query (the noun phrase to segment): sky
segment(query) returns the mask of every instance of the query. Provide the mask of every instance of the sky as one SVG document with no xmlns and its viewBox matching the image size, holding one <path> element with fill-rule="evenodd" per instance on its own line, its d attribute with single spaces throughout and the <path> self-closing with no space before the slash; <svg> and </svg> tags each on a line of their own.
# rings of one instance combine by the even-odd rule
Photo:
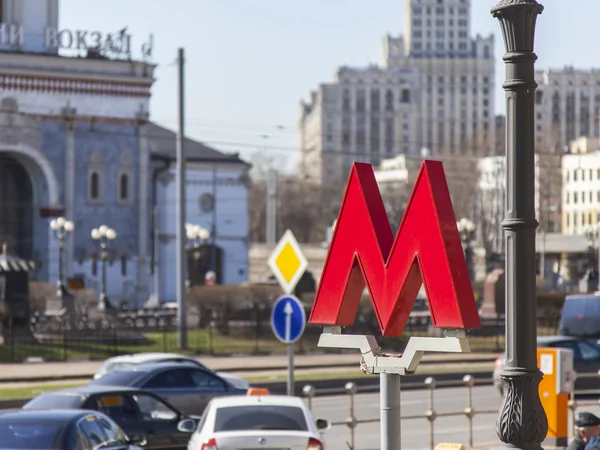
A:
<svg viewBox="0 0 600 450">
<path fill-rule="evenodd" d="M 186 135 L 225 152 L 238 152 L 246 160 L 256 160 L 256 155 L 274 156 L 288 172 L 294 170 L 298 154 L 297 126 L 300 101 L 321 83 L 331 81 L 340 65 L 361 66 L 379 62 L 382 38 L 387 34 L 403 34 L 405 0 L 175 0 L 168 2 L 164 0 L 60 0 L 60 28 L 107 32 L 115 32 L 127 25 L 135 57 L 151 33 L 154 37 L 153 62 L 157 65 L 151 103 L 151 119 L 174 130 L 177 123 L 177 51 L 180 46 L 186 50 L 185 85 Z M 538 19 L 536 38 L 537 68 L 561 68 L 568 65 L 580 68 L 600 67 L 599 39 L 597 32 L 600 21 L 600 0 L 541 0 L 546 9 Z M 496 81 L 496 114 L 505 114 L 504 95 L 501 86 L 504 78 L 503 45 L 499 24 L 488 11 L 498 2 L 494 0 L 472 0 L 472 34 L 495 35 Z"/>
</svg>

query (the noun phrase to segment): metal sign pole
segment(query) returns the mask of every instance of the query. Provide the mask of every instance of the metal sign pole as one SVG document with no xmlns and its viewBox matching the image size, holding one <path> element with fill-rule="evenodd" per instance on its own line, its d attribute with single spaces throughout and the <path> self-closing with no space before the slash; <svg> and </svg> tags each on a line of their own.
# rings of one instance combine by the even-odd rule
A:
<svg viewBox="0 0 600 450">
<path fill-rule="evenodd" d="M 381 450 L 400 450 L 401 446 L 401 375 L 393 373 L 380 373 L 380 399 L 381 411 L 380 415 L 381 421 Z"/>
<path fill-rule="evenodd" d="M 287 396 L 294 396 L 295 392 L 294 379 L 294 343 L 290 343 L 288 346 L 288 369 L 287 392 Z"/>
</svg>

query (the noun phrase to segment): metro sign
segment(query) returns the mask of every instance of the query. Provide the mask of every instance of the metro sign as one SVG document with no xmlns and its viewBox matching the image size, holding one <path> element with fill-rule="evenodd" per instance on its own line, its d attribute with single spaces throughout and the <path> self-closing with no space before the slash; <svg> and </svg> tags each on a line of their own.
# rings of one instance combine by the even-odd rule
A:
<svg viewBox="0 0 600 450">
<path fill-rule="evenodd" d="M 352 326 L 355 320 L 365 283 L 371 297 L 379 325 L 384 336 L 398 336 L 402 334 L 421 286 L 424 285 L 433 324 L 436 328 L 451 329 L 477 328 L 481 326 L 442 163 L 437 161 L 426 160 L 422 164 L 397 234 L 394 238 L 372 167 L 365 163 L 355 163 L 351 171 L 309 320 L 310 324 Z"/>
</svg>

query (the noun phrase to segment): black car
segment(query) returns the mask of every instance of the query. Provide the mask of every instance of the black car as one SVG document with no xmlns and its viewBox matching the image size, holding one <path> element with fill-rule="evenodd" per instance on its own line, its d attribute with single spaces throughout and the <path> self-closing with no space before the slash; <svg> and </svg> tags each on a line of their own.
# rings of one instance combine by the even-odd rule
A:
<svg viewBox="0 0 600 450">
<path fill-rule="evenodd" d="M 8 410 L 0 411 L 0 450 L 79 450 L 100 448 L 108 450 L 141 450 L 138 445 L 145 445 L 145 437 L 141 435 L 133 435 L 127 436 L 110 418 L 99 412 L 82 410 L 68 410 Z"/>
<path fill-rule="evenodd" d="M 86 386 L 79 388 L 61 390 L 44 393 L 33 399 L 24 405 L 23 409 L 29 410 L 38 409 L 81 409 L 98 411 L 108 416 L 113 420 L 129 435 L 143 435 L 147 442 L 145 447 L 149 449 L 186 449 L 191 434 L 196 428 L 198 420 L 193 418 L 186 417 L 172 406 L 154 394 L 137 389 L 129 388 L 105 386 Z"/>
<path fill-rule="evenodd" d="M 161 363 L 143 364 L 110 373 L 90 383 L 90 386 L 125 386 L 152 392 L 176 407 L 185 414 L 201 416 L 208 402 L 215 397 L 237 395 L 246 395 L 249 390 L 237 388 L 226 380 L 209 370 L 200 367 L 196 364 L 183 363 Z"/>
</svg>

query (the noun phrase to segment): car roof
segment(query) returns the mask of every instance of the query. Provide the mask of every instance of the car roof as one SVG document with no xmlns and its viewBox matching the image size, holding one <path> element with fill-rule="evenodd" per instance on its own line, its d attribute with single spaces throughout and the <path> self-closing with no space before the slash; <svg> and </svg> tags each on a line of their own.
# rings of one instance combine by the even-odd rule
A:
<svg viewBox="0 0 600 450">
<path fill-rule="evenodd" d="M 118 370 L 118 372 L 128 372 L 149 373 L 158 370 L 166 369 L 191 368 L 207 371 L 211 371 L 208 369 L 191 362 L 149 362 L 129 367 L 123 368 Z M 111 374 L 106 375 L 110 376 Z"/>
<path fill-rule="evenodd" d="M 112 363 L 125 362 L 139 364 L 154 361 L 158 361 L 168 359 L 175 359 L 175 358 L 188 360 L 190 361 L 197 362 L 194 358 L 190 356 L 171 353 L 138 353 L 136 354 L 131 354 L 123 355 L 111 358 L 106 361 Z"/>
<path fill-rule="evenodd" d="M 98 415 L 98 411 L 91 411 L 79 409 L 66 409 L 44 410 L 33 410 L 20 409 L 16 410 L 0 410 L 0 420 L 12 420 L 35 421 L 41 421 L 62 422 L 74 420 L 92 414 Z"/>
<path fill-rule="evenodd" d="M 540 344 L 544 344 L 561 341 L 576 341 L 581 340 L 580 338 L 573 336 L 538 336 L 537 339 L 537 343 Z"/>
<path fill-rule="evenodd" d="M 78 387 L 47 391 L 40 395 L 50 395 L 54 394 L 63 395 L 82 395 L 87 396 L 99 394 L 110 393 L 116 394 L 117 393 L 131 393 L 142 392 L 147 393 L 147 391 L 131 387 L 121 386 L 115 386 L 95 385 L 91 384 Z"/>
<path fill-rule="evenodd" d="M 248 395 L 246 396 L 232 396 L 216 397 L 211 400 L 211 405 L 215 408 L 238 406 L 269 405 L 292 406 L 304 408 L 305 404 L 301 398 L 281 395 L 266 395 L 264 396 Z"/>
</svg>

